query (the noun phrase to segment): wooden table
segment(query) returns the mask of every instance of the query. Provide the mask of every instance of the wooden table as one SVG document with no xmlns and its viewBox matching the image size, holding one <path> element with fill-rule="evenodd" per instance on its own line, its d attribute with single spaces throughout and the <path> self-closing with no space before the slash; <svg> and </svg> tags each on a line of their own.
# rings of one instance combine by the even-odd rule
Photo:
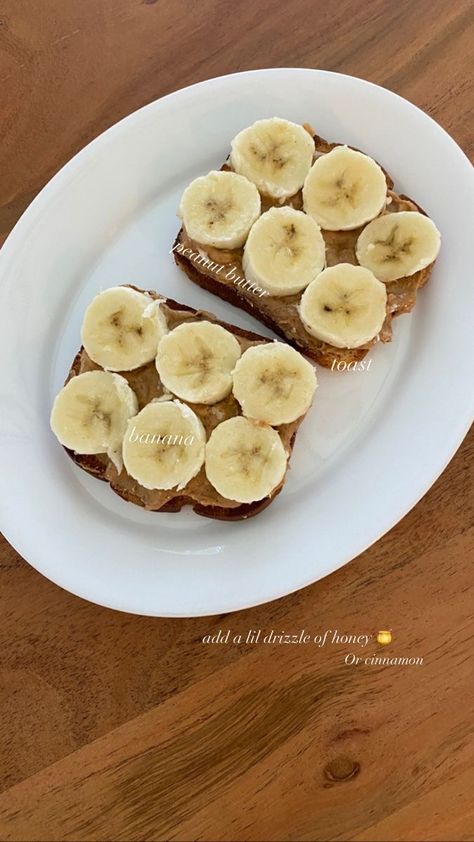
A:
<svg viewBox="0 0 474 842">
<path fill-rule="evenodd" d="M 67 594 L 35 572 L 3 540 L 0 561 L 1 607 L 0 840 L 380 840 L 470 840 L 474 839 L 472 562 L 473 558 L 472 437 L 466 441 L 436 484 L 409 515 L 367 552 L 327 579 L 280 601 L 234 615 L 188 620 L 147 619 L 102 609 Z M 181 86 L 239 69 L 272 66 L 315 66 L 363 77 L 403 94 L 438 120 L 469 154 L 472 150 L 472 79 L 473 7 L 469 0 L 342 0 L 338 2 L 262 0 L 176 0 L 4 0 L 0 18 L 2 123 L 0 232 L 4 238 L 38 190 L 81 147 L 127 113 Z M 246 636 L 249 630 L 300 632 L 374 633 L 385 628 L 394 630 L 391 647 L 350 645 L 204 644 L 202 636 L 228 630 Z M 423 665 L 387 666 L 343 663 L 346 652 L 422 657 Z"/>
</svg>

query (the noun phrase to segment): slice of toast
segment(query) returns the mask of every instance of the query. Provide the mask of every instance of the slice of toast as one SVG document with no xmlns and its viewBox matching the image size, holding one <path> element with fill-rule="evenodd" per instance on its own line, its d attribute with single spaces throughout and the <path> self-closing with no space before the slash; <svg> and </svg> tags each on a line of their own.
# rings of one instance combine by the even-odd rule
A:
<svg viewBox="0 0 474 842">
<path fill-rule="evenodd" d="M 385 322 L 379 335 L 365 345 L 350 349 L 337 348 L 312 336 L 306 330 L 300 318 L 297 308 L 303 292 L 283 297 L 257 294 L 235 279 L 245 279 L 242 264 L 243 249 L 225 250 L 201 246 L 190 238 L 185 229 L 181 227 L 172 249 L 176 263 L 194 283 L 225 300 L 245 310 L 312 360 L 326 367 L 332 367 L 339 362 L 351 363 L 363 359 L 376 341 L 389 342 L 392 337 L 392 320 L 394 316 L 411 311 L 415 305 L 418 290 L 428 281 L 434 263 L 412 275 L 386 284 L 387 294 L 387 306 Z M 365 225 L 349 231 L 322 231 L 326 246 L 327 266 L 343 262 L 358 264 L 354 249 L 358 238 Z M 415 202 L 404 195 L 395 193 L 393 179 L 385 171 L 389 201 L 384 212 L 417 211 L 427 215 Z M 316 155 L 323 155 L 342 144 L 330 143 L 315 134 L 311 127 L 304 125 L 315 141 Z M 298 210 L 302 209 L 302 190 L 284 202 Z M 262 195 L 262 213 L 272 206 L 281 204 Z M 230 170 L 229 164 L 225 163 L 221 169 Z M 218 271 L 219 266 L 229 268 Z"/>
<path fill-rule="evenodd" d="M 285 480 L 267 497 L 257 502 L 242 504 L 222 497 L 208 481 L 203 467 L 183 490 L 149 490 L 143 487 L 122 469 L 120 473 L 106 454 L 92 455 L 81 455 L 64 448 L 76 465 L 90 474 L 109 483 L 113 491 L 125 500 L 152 511 L 179 512 L 184 505 L 190 505 L 197 514 L 220 520 L 241 520 L 255 515 L 267 507 L 282 489 Z M 268 338 L 221 321 L 208 312 L 194 309 L 158 295 L 153 291 L 145 291 L 154 299 L 163 300 L 161 306 L 170 330 L 182 323 L 205 320 L 213 322 L 229 330 L 237 339 L 243 351 L 253 345 L 271 342 Z M 168 392 L 161 383 L 154 360 L 133 371 L 119 372 L 128 382 L 138 399 L 139 411 L 152 400 Z M 240 406 L 231 394 L 213 405 L 188 404 L 202 421 L 208 438 L 213 429 L 224 420 L 242 414 Z M 66 381 L 77 375 L 102 368 L 89 358 L 85 350 L 81 348 L 74 359 Z M 275 427 L 287 451 L 291 455 L 297 431 L 304 416 L 291 423 Z M 141 292 L 136 286 L 131 287 Z"/>
</svg>

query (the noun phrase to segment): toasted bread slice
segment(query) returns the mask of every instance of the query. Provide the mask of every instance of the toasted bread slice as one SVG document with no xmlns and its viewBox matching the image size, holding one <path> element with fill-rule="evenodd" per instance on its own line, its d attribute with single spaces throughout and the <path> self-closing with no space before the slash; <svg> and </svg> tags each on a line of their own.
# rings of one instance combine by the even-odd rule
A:
<svg viewBox="0 0 474 842">
<path fill-rule="evenodd" d="M 81 455 L 64 448 L 76 465 L 90 474 L 109 483 L 112 490 L 125 500 L 152 511 L 179 512 L 183 506 L 190 505 L 197 514 L 220 520 L 241 520 L 255 515 L 267 507 L 282 489 L 284 481 L 267 497 L 257 502 L 242 504 L 222 497 L 208 481 L 203 467 L 183 490 L 150 490 L 143 487 L 122 469 L 120 473 L 106 454 L 92 455 Z M 171 329 L 185 322 L 207 320 L 226 328 L 236 337 L 243 351 L 253 345 L 272 342 L 267 338 L 219 320 L 208 312 L 194 309 L 158 295 L 153 291 L 146 291 L 153 299 L 163 299 L 162 310 Z M 161 383 L 154 361 L 137 369 L 120 373 L 128 382 L 138 398 L 139 411 L 154 398 L 160 397 L 166 391 Z M 241 408 L 231 394 L 213 405 L 189 404 L 202 421 L 208 437 L 214 428 L 224 420 L 241 414 Z M 90 359 L 85 350 L 81 348 L 74 359 L 66 381 L 87 371 L 100 370 L 99 366 Z M 297 431 L 304 416 L 291 423 L 275 427 L 286 449 L 291 455 Z"/>
<path fill-rule="evenodd" d="M 190 238 L 185 229 L 181 227 L 173 247 L 173 252 L 176 263 L 194 283 L 249 313 L 310 359 L 326 367 L 334 367 L 339 362 L 351 363 L 363 359 L 376 341 L 389 342 L 392 337 L 392 320 L 394 316 L 411 311 L 415 305 L 418 291 L 428 280 L 434 263 L 410 276 L 386 284 L 387 292 L 386 318 L 379 336 L 362 346 L 349 349 L 337 348 L 312 336 L 305 329 L 297 309 L 302 293 L 281 297 L 261 296 L 226 277 L 227 272 L 218 272 L 216 267 L 224 265 L 235 267 L 235 274 L 244 279 L 242 264 L 243 249 L 225 250 L 201 246 Z M 327 266 L 343 262 L 358 264 L 355 252 L 356 242 L 364 226 L 348 231 L 323 231 L 326 246 Z M 390 202 L 384 212 L 417 211 L 427 215 L 413 200 L 394 191 L 392 179 L 384 170 Z M 317 154 L 324 155 L 340 144 L 330 143 L 316 135 L 310 126 L 304 125 L 313 137 Z M 302 207 L 302 190 L 284 202 L 301 211 Z M 262 212 L 278 202 L 262 196 Z M 230 170 L 230 166 L 226 162 L 221 169 Z"/>
</svg>

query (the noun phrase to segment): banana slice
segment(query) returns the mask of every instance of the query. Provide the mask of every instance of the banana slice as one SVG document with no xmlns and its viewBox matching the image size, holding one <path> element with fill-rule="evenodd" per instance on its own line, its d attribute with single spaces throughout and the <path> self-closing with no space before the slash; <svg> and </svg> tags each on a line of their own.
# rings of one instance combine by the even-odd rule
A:
<svg viewBox="0 0 474 842">
<path fill-rule="evenodd" d="M 356 348 L 365 344 L 378 335 L 385 319 L 387 294 L 385 286 L 366 268 L 346 263 L 341 263 L 324 270 L 307 288 L 302 296 L 299 310 L 304 326 L 311 335 L 338 348 Z"/>
<path fill-rule="evenodd" d="M 107 453 L 116 465 L 128 420 L 132 416 L 139 410 L 136 396 L 125 379 L 119 375 L 102 371 L 91 371 L 73 377 L 61 390 L 54 401 L 50 419 L 51 429 L 61 444 L 79 454 L 94 454 Z"/>
<path fill-rule="evenodd" d="M 123 460 L 126 471 L 145 488 L 166 490 L 172 488 L 183 489 L 192 478 L 196 476 L 204 462 L 206 437 L 204 428 L 198 416 L 187 406 L 177 401 L 161 401 L 157 400 L 148 404 L 135 416 L 130 419 L 123 441 Z"/>
<path fill-rule="evenodd" d="M 317 158 L 306 178 L 303 189 L 304 210 L 325 230 L 351 230 L 376 217 L 385 205 L 387 189 L 385 176 L 379 165 L 371 158 L 346 146 L 339 146 Z"/>
<path fill-rule="evenodd" d="M 242 264 L 246 278 L 261 287 L 273 296 L 282 296 L 294 294 L 305 288 L 321 271 L 325 264 L 325 244 L 319 227 L 313 219 L 302 212 L 289 207 L 270 208 L 253 225 L 245 245 Z"/>
<path fill-rule="evenodd" d="M 233 393 L 242 408 L 243 415 L 274 425 L 290 423 L 306 413 L 312 402 L 317 383 L 315 371 L 312 365 L 299 353 L 288 345 L 278 342 L 253 346 L 247 349 L 238 361 L 233 374 Z"/>
<path fill-rule="evenodd" d="M 165 317 L 159 307 L 159 301 L 154 301 L 150 296 L 127 287 L 112 287 L 97 295 L 89 305 L 85 313 L 81 333 L 82 343 L 89 357 L 104 369 L 112 371 L 129 371 L 140 367 L 155 357 L 159 340 L 168 330 Z"/>
<path fill-rule="evenodd" d="M 399 211 L 401 212 L 384 214 L 368 224 L 359 235 L 356 246 L 356 255 L 360 264 L 368 268 L 382 281 L 388 282 L 411 275 L 432 263 L 437 257 L 441 242 L 440 234 L 432 220 L 419 212 L 411 211 Z"/>
<path fill-rule="evenodd" d="M 224 398 L 230 393 L 232 386 L 232 372 L 241 353 L 240 344 L 232 333 L 219 325 L 206 321 L 181 324 L 165 336 L 160 342 L 156 359 L 156 365 L 161 381 L 167 389 L 184 400 L 194 403 L 212 404 Z"/>
<path fill-rule="evenodd" d="M 315 147 L 313 139 L 303 127 L 287 120 L 274 117 L 257 121 L 251 126 L 241 131 L 232 141 L 231 148 L 230 162 L 233 169 L 255 183 L 262 193 L 278 199 L 284 199 L 295 194 L 302 186 L 310 168 Z"/>
<path fill-rule="evenodd" d="M 225 498 L 242 503 L 249 503 L 263 499 L 271 494 L 282 482 L 287 468 L 287 454 L 278 433 L 270 426 L 238 416 L 231 418 L 221 423 L 214 429 L 206 446 L 205 467 L 206 476 L 215 490 Z"/>
<path fill-rule="evenodd" d="M 225 249 L 238 248 L 242 246 L 252 225 L 260 214 L 261 204 L 260 196 L 254 184 L 242 176 L 229 171 L 212 171 L 206 176 L 197 178 L 185 189 L 180 202 L 179 215 L 189 236 L 200 244 Z"/>
</svg>

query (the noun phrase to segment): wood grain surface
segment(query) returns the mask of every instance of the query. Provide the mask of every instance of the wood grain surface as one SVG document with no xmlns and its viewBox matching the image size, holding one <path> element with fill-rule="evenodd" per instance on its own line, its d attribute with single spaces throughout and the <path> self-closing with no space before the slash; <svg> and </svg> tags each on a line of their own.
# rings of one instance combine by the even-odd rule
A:
<svg viewBox="0 0 474 842">
<path fill-rule="evenodd" d="M 139 618 L 99 608 L 63 592 L 28 566 L 3 539 L 0 549 L 0 840 L 217 840 L 342 840 L 436 842 L 474 839 L 473 648 L 473 436 L 469 437 L 427 496 L 389 534 L 343 569 L 311 587 L 269 605 L 222 617 L 184 620 Z M 474 6 L 466 0 L 340 0 L 336 3 L 317 0 L 241 0 L 4 0 L 0 8 L 1 187 L 0 232 L 3 240 L 39 189 L 80 148 L 127 113 L 177 88 L 212 76 L 242 69 L 275 66 L 319 67 L 360 76 L 399 92 L 429 113 L 448 130 L 469 155 L 473 150 L 473 70 Z M 272 629 L 281 632 L 376 634 L 379 629 L 392 629 L 392 644 L 282 644 L 261 642 Z M 245 637 L 250 629 L 262 630 L 259 643 L 203 643 L 203 636 L 221 631 Z M 423 664 L 385 665 L 363 663 L 373 652 L 381 656 L 423 658 Z M 344 663 L 350 652 L 363 657 L 362 663 Z"/>
</svg>

